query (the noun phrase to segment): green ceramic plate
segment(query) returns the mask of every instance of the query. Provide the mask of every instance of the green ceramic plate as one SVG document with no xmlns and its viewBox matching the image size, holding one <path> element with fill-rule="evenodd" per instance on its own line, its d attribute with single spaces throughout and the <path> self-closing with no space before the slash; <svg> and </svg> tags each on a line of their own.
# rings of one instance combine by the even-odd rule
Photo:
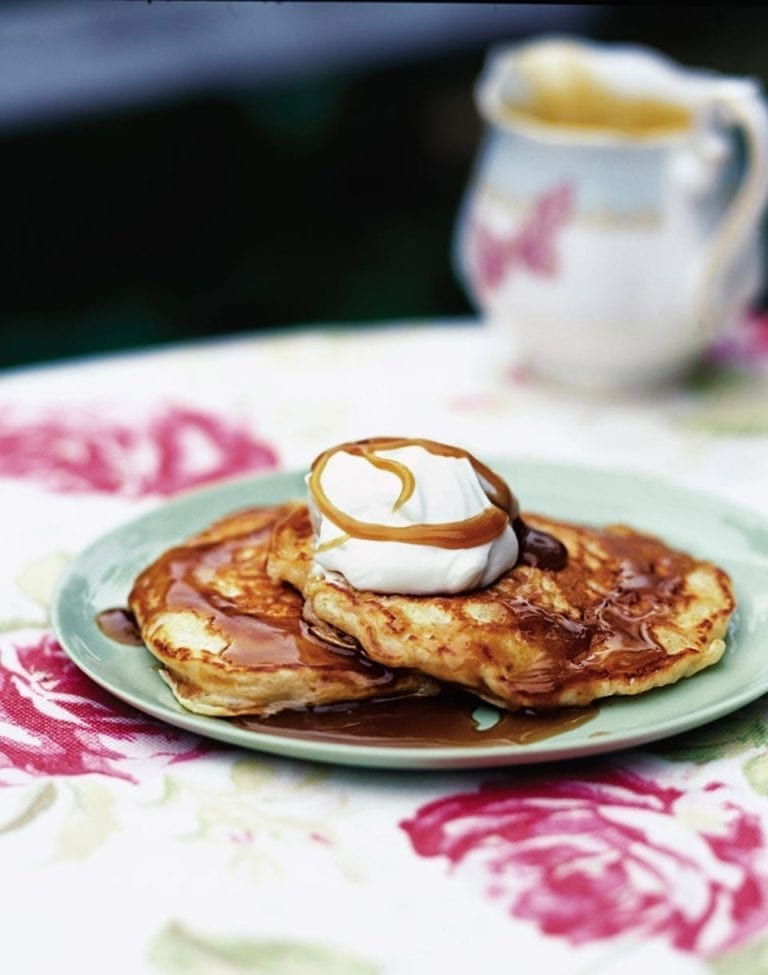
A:
<svg viewBox="0 0 768 975">
<path fill-rule="evenodd" d="M 227 512 L 252 504 L 268 504 L 304 495 L 303 477 L 297 472 L 224 483 L 180 498 L 108 534 L 88 548 L 74 561 L 60 584 L 54 604 L 53 621 L 58 638 L 75 663 L 96 682 L 140 710 L 173 725 L 246 748 L 296 758 L 382 768 L 461 768 L 542 762 L 613 751 L 680 733 L 730 713 L 768 691 L 768 526 L 754 514 L 717 499 L 632 474 L 530 462 L 498 462 L 491 465 L 507 478 L 525 508 L 557 517 L 596 524 L 624 521 L 665 538 L 669 543 L 721 564 L 733 577 L 739 607 L 729 634 L 727 651 L 718 665 L 676 684 L 632 698 L 617 698 L 601 703 L 598 716 L 576 728 L 532 744 L 435 747 L 388 747 L 328 742 L 249 731 L 223 719 L 201 717 L 181 709 L 157 673 L 154 658 L 142 648 L 127 648 L 104 637 L 93 621 L 100 610 L 125 604 L 134 576 L 158 554 Z"/>
</svg>

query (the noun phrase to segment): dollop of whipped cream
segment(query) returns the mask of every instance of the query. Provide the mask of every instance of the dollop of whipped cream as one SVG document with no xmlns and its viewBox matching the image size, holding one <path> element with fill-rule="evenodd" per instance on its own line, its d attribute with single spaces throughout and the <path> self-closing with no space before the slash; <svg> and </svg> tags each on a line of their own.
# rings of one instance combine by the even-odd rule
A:
<svg viewBox="0 0 768 975">
<path fill-rule="evenodd" d="M 497 522 L 504 526 L 496 536 L 480 544 L 472 544 L 472 530 L 466 532 L 467 545 L 462 542 L 461 523 L 494 508 L 495 486 L 478 473 L 469 456 L 446 456 L 409 442 L 391 449 L 375 444 L 367 450 L 368 456 L 346 451 L 343 444 L 326 458 L 314 484 L 333 508 L 359 523 L 394 528 L 445 525 L 457 526 L 457 541 L 453 546 L 356 537 L 347 523 L 348 531 L 323 512 L 313 489 L 313 475 L 308 476 L 310 512 L 316 534 L 313 574 L 341 574 L 352 587 L 381 593 L 422 595 L 443 593 L 452 594 L 489 585 L 518 560 L 519 544 L 507 511 Z"/>
</svg>

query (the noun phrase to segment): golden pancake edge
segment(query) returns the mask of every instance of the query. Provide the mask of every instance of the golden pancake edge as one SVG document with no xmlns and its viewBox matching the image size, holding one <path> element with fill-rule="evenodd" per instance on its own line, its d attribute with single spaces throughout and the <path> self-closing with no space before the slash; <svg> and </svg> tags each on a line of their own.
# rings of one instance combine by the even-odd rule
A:
<svg viewBox="0 0 768 975">
<path fill-rule="evenodd" d="M 293 587 L 271 580 L 266 573 L 266 559 L 274 525 L 295 508 L 292 504 L 243 509 L 226 516 L 182 544 L 163 553 L 137 577 L 128 600 L 145 644 L 162 665 L 160 673 L 181 705 L 194 713 L 216 716 L 259 715 L 266 716 L 288 708 L 302 708 L 402 694 L 433 694 L 439 690 L 433 679 L 401 668 L 396 672 L 365 657 L 351 639 L 325 625 L 308 625 L 302 618 L 303 599 Z"/>
<path fill-rule="evenodd" d="M 724 638 L 735 604 L 730 578 L 715 565 L 669 547 L 661 540 L 623 525 L 595 528 L 524 513 L 525 524 L 555 536 L 568 548 L 568 564 L 557 572 L 518 564 L 485 589 L 449 596 L 384 595 L 352 588 L 340 575 L 319 576 L 312 573 L 313 532 L 306 507 L 297 503 L 275 528 L 267 565 L 270 578 L 291 584 L 305 596 L 304 617 L 326 623 L 354 638 L 370 658 L 388 667 L 415 669 L 442 682 L 461 687 L 500 707 L 545 709 L 584 705 L 612 695 L 633 695 L 680 680 L 717 663 L 725 650 Z"/>
</svg>

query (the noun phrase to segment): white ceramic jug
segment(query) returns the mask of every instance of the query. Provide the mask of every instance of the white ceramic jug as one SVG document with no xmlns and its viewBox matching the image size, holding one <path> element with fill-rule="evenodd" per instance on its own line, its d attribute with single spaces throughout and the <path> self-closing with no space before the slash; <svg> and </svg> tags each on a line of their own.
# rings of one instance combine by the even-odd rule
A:
<svg viewBox="0 0 768 975">
<path fill-rule="evenodd" d="M 489 129 L 459 215 L 455 245 L 456 269 L 480 312 L 503 334 L 513 337 L 524 358 L 541 374 L 571 384 L 600 387 L 652 384 L 673 378 L 693 364 L 713 337 L 743 314 L 761 287 L 760 221 L 768 192 L 768 117 L 758 83 L 681 67 L 651 50 L 552 38 L 491 52 L 476 91 L 477 103 Z M 743 160 L 738 166 L 740 131 Z"/>
</svg>

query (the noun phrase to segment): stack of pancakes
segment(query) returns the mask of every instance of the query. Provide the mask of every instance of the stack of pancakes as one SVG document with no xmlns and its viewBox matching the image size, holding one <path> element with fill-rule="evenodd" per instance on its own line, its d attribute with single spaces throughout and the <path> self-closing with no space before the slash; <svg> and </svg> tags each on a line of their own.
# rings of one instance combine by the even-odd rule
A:
<svg viewBox="0 0 768 975">
<path fill-rule="evenodd" d="M 586 704 L 604 696 L 635 694 L 679 680 L 716 663 L 725 651 L 724 636 L 735 605 L 730 580 L 724 571 L 623 525 L 597 529 L 524 513 L 526 524 L 555 536 L 569 550 L 566 566 L 553 571 L 519 563 L 487 588 L 450 596 L 385 595 L 353 589 L 341 576 L 320 576 L 312 572 L 314 536 L 306 504 L 292 502 L 235 512 L 160 557 L 139 575 L 128 599 L 147 647 L 162 664 L 161 672 L 179 702 L 190 711 L 215 716 L 268 715 L 285 710 L 404 695 L 433 695 L 445 687 L 459 687 L 505 709 L 547 709 Z"/>
</svg>

